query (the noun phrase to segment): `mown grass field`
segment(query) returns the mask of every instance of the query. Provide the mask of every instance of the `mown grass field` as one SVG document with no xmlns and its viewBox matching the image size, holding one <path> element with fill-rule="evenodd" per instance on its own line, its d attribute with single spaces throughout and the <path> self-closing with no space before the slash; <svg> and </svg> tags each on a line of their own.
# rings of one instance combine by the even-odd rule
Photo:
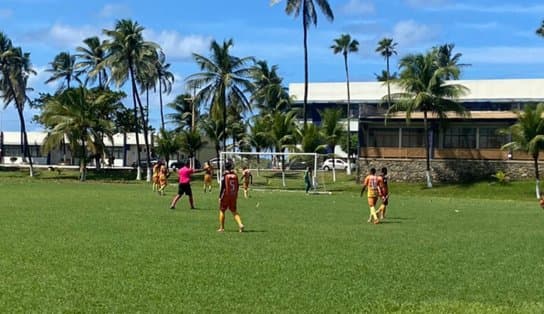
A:
<svg viewBox="0 0 544 314">
<path fill-rule="evenodd" d="M 517 182 L 502 186 L 485 182 L 468 185 L 438 186 L 430 190 L 411 184 L 391 184 L 392 193 L 388 219 L 378 226 L 366 223 L 368 208 L 353 180 L 341 176 L 338 184 L 329 184 L 332 195 L 306 195 L 301 192 L 253 192 L 250 199 L 239 199 L 239 208 L 248 232 L 240 234 L 229 213 L 225 233 L 217 233 L 217 190 L 203 194 L 198 176 L 193 184 L 197 210 L 189 210 L 186 198 L 181 199 L 175 211 L 167 209 L 176 187 L 171 185 L 165 198 L 154 194 L 146 183 L 94 180 L 80 183 L 70 174 L 42 174 L 36 180 L 17 173 L 0 171 L 0 312 L 138 312 L 309 313 L 391 312 L 460 313 L 544 313 L 544 213 L 534 198 L 534 182 Z"/>
</svg>

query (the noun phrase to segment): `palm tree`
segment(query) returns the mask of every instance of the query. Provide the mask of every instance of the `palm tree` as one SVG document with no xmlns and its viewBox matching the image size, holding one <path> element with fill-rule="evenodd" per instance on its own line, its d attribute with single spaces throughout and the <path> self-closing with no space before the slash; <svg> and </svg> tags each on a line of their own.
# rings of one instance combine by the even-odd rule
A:
<svg viewBox="0 0 544 314">
<path fill-rule="evenodd" d="M 195 113 L 195 121 L 200 115 L 200 108 L 193 108 L 193 101 L 191 95 L 186 93 L 179 95 L 171 102 L 166 105 L 175 112 L 167 114 L 170 123 L 174 123 L 175 127 L 174 131 L 179 132 L 183 130 L 192 128 L 193 116 L 193 110 Z"/>
<path fill-rule="evenodd" d="M 55 56 L 53 61 L 50 64 L 50 68 L 45 71 L 53 73 L 50 78 L 45 81 L 46 84 L 50 83 L 54 81 L 61 80 L 61 84 L 57 90 L 59 92 L 65 89 L 71 89 L 71 81 L 74 80 L 81 84 L 82 84 L 81 80 L 79 79 L 79 75 L 81 75 L 82 71 L 77 69 L 76 64 L 76 55 L 72 55 L 68 52 L 61 52 Z"/>
<path fill-rule="evenodd" d="M 248 57 L 238 58 L 230 54 L 230 49 L 233 45 L 233 40 L 231 39 L 220 44 L 213 40 L 210 47 L 211 53 L 210 58 L 194 53 L 193 57 L 202 72 L 191 75 L 186 79 L 189 87 L 200 88 L 193 100 L 198 103 L 210 103 L 210 107 L 211 117 L 215 119 L 221 119 L 223 128 L 227 126 L 227 108 L 234 103 L 239 104 L 245 110 L 251 110 L 250 102 L 247 98 L 245 93 L 253 89 L 253 85 L 250 79 L 251 75 L 251 65 L 254 61 L 254 57 Z M 223 129 L 223 149 L 226 149 L 226 141 L 227 133 Z"/>
<path fill-rule="evenodd" d="M 157 76 L 157 80 L 159 84 L 159 98 L 160 108 L 161 124 L 161 128 L 165 127 L 163 108 L 163 93 L 169 94 L 171 92 L 174 81 L 174 75 L 169 69 L 171 65 L 166 62 L 166 55 L 162 51 L 158 51 L 158 58 L 156 59 L 154 64 L 156 69 L 155 69 Z"/>
<path fill-rule="evenodd" d="M 384 82 L 393 81 L 397 79 L 397 74 L 398 73 L 394 72 L 390 74 L 385 70 L 381 70 L 383 71 L 379 74 L 374 73 L 375 76 L 377 81 L 380 82 Z"/>
<path fill-rule="evenodd" d="M 447 80 L 458 79 L 460 78 L 460 69 L 463 67 L 469 66 L 470 64 L 459 63 L 460 58 L 462 57 L 462 53 L 452 53 L 455 45 L 451 43 L 435 47 L 437 55 L 437 63 L 440 68 L 447 69 L 445 72 L 448 73 L 443 77 Z"/>
<path fill-rule="evenodd" d="M 157 153 L 165 159 L 167 165 L 169 164 L 170 156 L 178 152 L 181 148 L 181 142 L 180 138 L 175 131 L 168 131 L 163 128 L 159 129 L 159 135 L 157 138 Z"/>
<path fill-rule="evenodd" d="M 388 95 L 387 100 L 389 108 L 391 104 L 390 80 L 393 78 L 390 74 L 390 57 L 397 54 L 397 51 L 395 49 L 398 43 L 393 42 L 393 38 L 383 38 L 378 42 L 378 46 L 375 51 L 378 52 L 385 58 L 386 62 L 386 79 Z"/>
<path fill-rule="evenodd" d="M 304 128 L 307 124 L 307 114 L 306 110 L 307 106 L 309 74 L 308 65 L 308 30 L 311 24 L 317 27 L 317 13 L 315 3 L 319 7 L 322 13 L 328 20 L 333 21 L 334 19 L 334 15 L 330 6 L 327 0 L 287 0 L 285 9 L 286 15 L 293 15 L 295 18 L 302 14 L 303 39 L 304 49 L 304 91 L 303 114 Z"/>
<path fill-rule="evenodd" d="M 80 60 L 76 65 L 76 69 L 80 69 L 86 73 L 85 86 L 89 83 L 94 83 L 98 78 L 98 85 L 100 89 L 104 89 L 108 83 L 108 73 L 106 67 L 99 67 L 104 61 L 106 57 L 106 51 L 104 48 L 104 41 L 100 41 L 99 37 L 93 36 L 83 40 L 83 43 L 87 46 L 80 46 L 75 49 L 80 53 L 76 55 Z"/>
<path fill-rule="evenodd" d="M 192 163 L 192 167 L 194 167 L 196 153 L 207 143 L 202 140 L 202 136 L 198 130 L 183 130 L 180 135 L 180 147 L 183 152 L 187 153 L 188 157 L 190 158 Z"/>
<path fill-rule="evenodd" d="M 217 159 L 220 160 L 221 139 L 224 138 L 223 132 L 226 130 L 222 123 L 222 120 L 213 119 L 209 114 L 202 117 L 198 122 L 200 127 L 206 136 L 212 143 L 214 147 L 216 154 Z"/>
<path fill-rule="evenodd" d="M 427 187 L 432 188 L 430 172 L 430 155 L 428 121 L 428 117 L 429 113 L 434 115 L 441 121 L 447 120 L 447 112 L 453 112 L 462 116 L 467 116 L 468 113 L 462 104 L 455 102 L 458 98 L 467 92 L 467 88 L 459 84 L 445 84 L 445 78 L 460 70 L 454 67 L 443 68 L 438 66 L 438 55 L 436 49 L 433 49 L 425 54 L 411 54 L 404 57 L 400 60 L 400 77 L 395 83 L 399 85 L 405 92 L 390 95 L 395 99 L 395 103 L 387 110 L 386 118 L 395 112 L 401 111 L 405 112 L 407 121 L 410 120 L 412 113 L 418 111 L 423 112 L 423 118 L 425 138 L 426 158 L 426 171 Z"/>
<path fill-rule="evenodd" d="M 344 63 L 346 76 L 347 94 L 347 133 L 348 139 L 351 134 L 350 129 L 350 86 L 348 64 L 348 54 L 351 52 L 357 52 L 359 43 L 358 41 L 354 39 L 352 41 L 350 34 L 342 34 L 340 37 L 334 40 L 334 44 L 329 48 L 333 49 L 333 54 L 337 54 L 341 52 L 344 58 Z M 348 167 L 347 174 L 351 176 L 351 166 L 350 159 L 348 153 Z M 351 141 L 347 141 L 348 145 L 348 151 L 350 150 L 349 145 Z"/>
<path fill-rule="evenodd" d="M 34 177 L 32 158 L 30 152 L 24 116 L 24 106 L 28 99 L 26 94 L 27 90 L 27 85 L 29 76 L 36 73 L 32 68 L 30 61 L 30 53 L 24 53 L 20 47 L 13 47 L 11 40 L 4 33 L 0 32 L 0 90 L 6 107 L 12 102 L 15 106 L 19 117 L 22 142 L 22 147 L 23 155 L 29 163 L 29 176 Z"/>
<path fill-rule="evenodd" d="M 283 86 L 283 79 L 277 74 L 278 66 L 276 65 L 269 67 L 267 62 L 263 60 L 259 60 L 255 65 L 252 72 L 252 78 L 254 79 L 255 89 L 252 95 L 252 101 L 260 111 L 261 114 L 266 114 L 276 110 L 283 111 L 287 111 L 291 108 L 291 103 L 287 88 Z"/>
<path fill-rule="evenodd" d="M 516 150 L 522 150 L 527 152 L 532 157 L 534 165 L 536 184 L 536 196 L 538 200 L 541 194 L 540 191 L 540 180 L 538 160 L 540 151 L 544 148 L 544 120 L 542 117 L 544 114 L 544 104 L 538 104 L 536 108 L 533 106 L 526 106 L 522 112 L 517 112 L 517 123 L 513 125 L 504 133 L 508 133 L 511 137 L 512 141 L 504 145 L 501 149 Z"/>
<path fill-rule="evenodd" d="M 302 152 L 316 153 L 323 151 L 322 144 L 324 140 L 319 128 L 316 124 L 310 124 L 304 129 L 298 129 L 298 135 L 299 139 L 298 141 L 301 146 L 300 148 Z"/>
<path fill-rule="evenodd" d="M 115 112 L 120 106 L 120 100 L 124 97 L 123 93 L 106 92 L 98 90 L 89 90 L 83 87 L 67 89 L 67 90 L 46 99 L 43 109 L 38 120 L 49 130 L 43 144 L 43 151 L 48 152 L 60 145 L 65 137 L 69 140 L 70 149 L 80 161 L 80 180 L 84 181 L 86 177 L 87 161 L 91 155 L 103 155 L 105 148 L 103 140 L 104 136 L 112 139 L 115 128 L 112 118 Z"/>
<path fill-rule="evenodd" d="M 335 148 L 337 144 L 344 135 L 344 130 L 343 126 L 339 123 L 341 116 L 341 109 L 329 108 L 320 112 L 321 117 L 322 121 L 321 128 L 321 132 L 326 144 L 328 151 L 332 152 L 333 164 L 332 168 L 333 170 L 333 181 L 336 182 L 335 169 Z"/>
<path fill-rule="evenodd" d="M 153 55 L 158 48 L 157 44 L 144 40 L 143 33 L 144 28 L 137 23 L 131 20 L 123 19 L 116 22 L 114 29 L 110 30 L 106 29 L 102 32 L 110 38 L 104 42 L 104 47 L 109 53 L 105 60 L 100 64 L 99 69 L 106 66 L 111 69 L 112 77 L 117 86 L 121 86 L 128 80 L 130 80 L 134 111 L 137 119 L 138 117 L 138 107 L 140 112 L 140 117 L 142 124 L 146 149 L 147 165 L 147 181 L 151 181 L 151 168 L 150 163 L 151 159 L 148 132 L 148 125 L 146 121 L 144 111 L 138 91 L 136 78 L 138 73 L 147 72 L 151 72 L 154 70 Z M 137 127 L 136 135 L 138 163 L 137 180 L 141 179 L 139 139 Z"/>
</svg>

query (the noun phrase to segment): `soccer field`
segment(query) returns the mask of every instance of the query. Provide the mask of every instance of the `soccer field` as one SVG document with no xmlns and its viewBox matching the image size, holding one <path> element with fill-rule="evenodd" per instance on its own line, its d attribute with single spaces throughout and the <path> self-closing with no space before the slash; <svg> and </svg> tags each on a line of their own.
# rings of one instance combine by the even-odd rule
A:
<svg viewBox="0 0 544 314">
<path fill-rule="evenodd" d="M 487 193 L 474 193 L 479 187 L 461 187 L 457 192 L 439 188 L 429 191 L 413 185 L 391 185 L 392 193 L 388 218 L 379 225 L 368 224 L 366 199 L 360 197 L 356 185 L 351 191 L 308 196 L 301 192 L 253 192 L 250 199 L 239 199 L 239 207 L 247 232 L 239 234 L 231 215 L 227 212 L 226 233 L 217 233 L 217 188 L 211 193 L 203 194 L 200 181 L 193 184 L 197 210 L 190 210 L 185 196 L 174 211 L 168 209 L 175 187 L 171 184 L 165 198 L 152 193 L 150 185 L 141 183 L 106 183 L 48 179 L 28 180 L 2 177 L 0 181 L 0 312 L 159 312 L 326 313 L 371 312 L 544 313 L 544 212 L 530 196 L 516 200 L 516 186 L 485 187 Z"/>
</svg>

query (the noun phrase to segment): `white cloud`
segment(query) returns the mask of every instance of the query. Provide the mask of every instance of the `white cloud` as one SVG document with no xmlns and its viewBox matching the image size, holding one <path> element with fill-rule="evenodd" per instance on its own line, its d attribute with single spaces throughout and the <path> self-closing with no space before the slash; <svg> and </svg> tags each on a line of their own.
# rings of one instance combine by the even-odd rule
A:
<svg viewBox="0 0 544 314">
<path fill-rule="evenodd" d="M 89 26 L 88 25 L 76 27 L 59 23 L 55 23 L 48 29 L 38 31 L 26 34 L 25 38 L 28 42 L 41 44 L 45 43 L 52 46 L 57 49 L 64 49 L 75 50 L 76 47 L 82 45 L 82 41 L 86 38 L 99 35 L 101 34 L 101 28 Z"/>
<path fill-rule="evenodd" d="M 375 12 L 375 8 L 373 3 L 369 1 L 357 0 L 350 0 L 350 1 L 341 7 L 341 10 L 344 14 L 349 15 L 361 15 L 373 13 Z"/>
<path fill-rule="evenodd" d="M 465 48 L 459 48 L 458 51 L 462 51 L 463 55 L 463 62 L 474 64 L 518 64 L 522 65 L 543 64 L 544 60 L 541 56 L 544 54 L 544 47 L 533 47 L 511 46 L 491 46 L 489 47 Z"/>
<path fill-rule="evenodd" d="M 396 24 L 393 31 L 393 37 L 398 43 L 404 47 L 411 47 L 418 44 L 422 43 L 431 42 L 436 38 L 437 34 L 437 30 L 434 29 L 427 25 L 419 24 L 412 20 L 408 20 L 406 21 L 402 21 Z"/>
<path fill-rule="evenodd" d="M 145 39 L 155 42 L 160 45 L 169 59 L 174 60 L 182 60 L 190 58 L 193 53 L 202 53 L 208 50 L 212 38 L 210 37 L 199 35 L 190 35 L 184 36 L 176 31 L 166 31 L 156 32 L 152 30 L 144 30 Z"/>
<path fill-rule="evenodd" d="M 106 4 L 99 13 L 99 16 L 103 18 L 109 18 L 113 17 L 117 18 L 125 16 L 129 16 L 131 13 L 131 9 L 127 5 L 119 4 Z"/>
<path fill-rule="evenodd" d="M 13 15 L 13 11 L 9 9 L 0 9 L 0 19 L 5 19 L 9 18 Z"/>
</svg>

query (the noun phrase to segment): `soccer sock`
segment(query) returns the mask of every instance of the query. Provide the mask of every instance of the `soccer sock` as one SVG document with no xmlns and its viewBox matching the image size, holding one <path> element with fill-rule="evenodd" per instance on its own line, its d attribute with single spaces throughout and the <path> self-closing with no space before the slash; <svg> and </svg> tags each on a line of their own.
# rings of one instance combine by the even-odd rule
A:
<svg viewBox="0 0 544 314">
<path fill-rule="evenodd" d="M 224 229 L 224 227 L 225 217 L 224 212 L 220 211 L 219 210 L 219 215 L 220 229 Z"/>
<path fill-rule="evenodd" d="M 240 228 L 243 225 L 241 219 L 240 215 L 237 213 L 235 213 L 234 216 L 234 218 Z"/>
<path fill-rule="evenodd" d="M 194 208 L 194 204 L 193 197 L 191 196 L 189 196 L 189 201 L 191 208 Z"/>
<path fill-rule="evenodd" d="M 378 220 L 378 218 L 376 214 L 376 211 L 374 206 L 371 206 L 370 208 L 370 212 L 373 219 L 376 221 Z"/>
</svg>

